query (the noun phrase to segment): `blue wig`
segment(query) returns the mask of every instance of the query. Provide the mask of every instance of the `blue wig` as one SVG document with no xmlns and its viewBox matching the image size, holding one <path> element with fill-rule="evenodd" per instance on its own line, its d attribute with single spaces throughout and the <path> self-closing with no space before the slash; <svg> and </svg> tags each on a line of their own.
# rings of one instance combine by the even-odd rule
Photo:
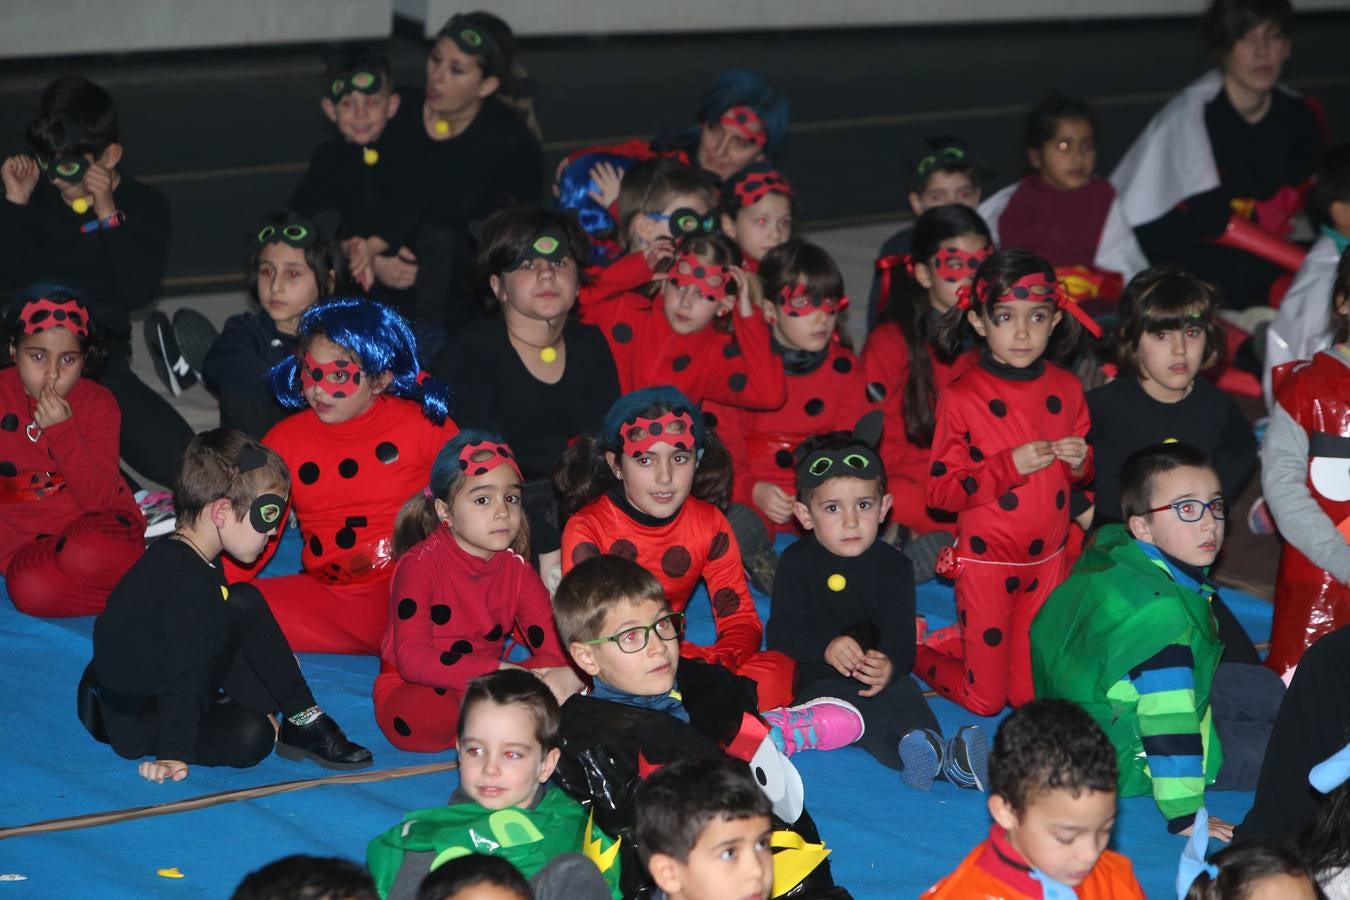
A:
<svg viewBox="0 0 1350 900">
<path fill-rule="evenodd" d="M 619 397 L 606 413 L 599 436 L 599 443 L 603 449 L 618 453 L 622 450 L 622 430 L 624 425 L 633 421 L 639 416 L 648 417 L 659 416 L 672 411 L 683 411 L 688 413 L 693 421 L 693 435 L 696 449 L 701 454 L 705 444 L 705 427 L 701 409 L 673 386 L 661 385 L 636 390 Z"/>
<path fill-rule="evenodd" d="M 638 161 L 631 157 L 614 153 L 597 151 L 585 153 L 568 163 L 559 174 L 557 185 L 559 193 L 557 203 L 560 208 L 571 210 L 575 212 L 583 228 L 589 235 L 594 236 L 616 228 L 617 224 L 606 209 L 589 196 L 590 191 L 599 191 L 599 187 L 591 178 L 591 170 L 600 163 L 608 163 L 616 168 L 623 177 Z"/>
<path fill-rule="evenodd" d="M 438 425 L 443 424 L 449 414 L 450 388 L 433 378 L 423 377 L 413 333 L 407 321 L 397 312 L 385 304 L 359 297 L 333 298 L 311 306 L 302 315 L 297 334 L 299 345 L 296 354 L 274 366 L 267 374 L 269 387 L 279 403 L 288 409 L 302 409 L 307 405 L 299 381 L 301 358 L 313 338 L 322 336 L 351 353 L 367 376 L 374 377 L 388 373 L 391 380 L 383 393 L 418 403 L 427 419 Z"/>
<path fill-rule="evenodd" d="M 504 444 L 504 439 L 496 433 L 477 429 L 467 429 L 461 431 L 443 445 L 433 462 L 428 486 L 435 498 L 449 502 L 456 485 L 463 474 L 463 469 L 460 464 L 459 456 L 464 447 L 472 443 L 487 441 Z"/>
<path fill-rule="evenodd" d="M 776 160 L 780 151 L 788 123 L 789 108 L 786 98 L 761 75 L 753 71 L 736 69 L 723 72 L 712 87 L 703 95 L 698 110 L 698 123 L 716 122 L 726 110 L 738 105 L 747 105 L 754 109 L 763 123 L 766 134 L 765 152 L 768 157 Z"/>
</svg>

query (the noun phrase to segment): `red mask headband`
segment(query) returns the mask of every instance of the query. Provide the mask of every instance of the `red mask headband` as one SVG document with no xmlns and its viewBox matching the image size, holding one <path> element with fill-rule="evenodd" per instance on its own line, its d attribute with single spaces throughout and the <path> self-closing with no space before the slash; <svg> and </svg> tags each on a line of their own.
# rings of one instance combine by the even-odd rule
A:
<svg viewBox="0 0 1350 900">
<path fill-rule="evenodd" d="M 704 262 L 691 252 L 683 252 L 676 259 L 667 274 L 667 282 L 677 287 L 688 285 L 696 285 L 703 298 L 709 301 L 715 301 L 736 295 L 737 286 L 726 266 L 709 264 Z"/>
<path fill-rule="evenodd" d="M 767 142 L 767 132 L 762 120 L 754 109 L 746 105 L 736 105 L 723 112 L 719 119 L 720 124 L 736 132 L 759 147 L 764 147 Z M 757 130 L 752 126 L 758 126 Z"/>
<path fill-rule="evenodd" d="M 987 246 L 978 251 L 968 252 L 954 246 L 947 246 L 939 249 L 931 264 L 932 270 L 937 278 L 950 282 L 958 282 L 973 276 L 983 260 L 993 255 L 993 248 Z M 912 261 L 910 267 L 912 276 Z"/>
<path fill-rule="evenodd" d="M 345 359 L 337 359 L 330 363 L 320 363 L 310 354 L 306 352 L 301 373 L 302 387 L 323 385 L 326 392 L 334 399 L 341 399 L 350 395 L 345 385 L 359 386 L 361 379 L 361 370 L 355 362 Z"/>
<path fill-rule="evenodd" d="M 792 288 L 784 287 L 778 295 L 778 304 L 788 317 L 800 317 L 810 315 L 818 309 L 823 309 L 827 314 L 834 315 L 848 307 L 850 299 L 846 296 L 837 297 L 824 297 L 810 294 L 806 286 L 799 283 Z"/>
<path fill-rule="evenodd" d="M 89 315 L 86 307 L 80 301 L 73 299 L 59 302 L 43 297 L 27 302 L 21 309 L 17 323 L 25 335 L 30 335 L 57 327 L 63 327 L 80 337 L 87 337 L 89 333 Z"/>
<path fill-rule="evenodd" d="M 500 465 L 505 464 L 510 466 L 518 478 L 523 478 L 508 444 L 485 440 L 466 444 L 459 453 L 459 465 L 464 474 L 470 476 L 484 475 Z"/>
<path fill-rule="evenodd" d="M 683 410 L 669 411 L 656 419 L 638 417 L 623 424 L 621 431 L 624 455 L 637 458 L 648 452 L 656 443 L 667 442 L 677 449 L 691 451 L 695 450 L 694 424 L 691 415 Z"/>
<path fill-rule="evenodd" d="M 733 190 L 740 201 L 742 207 L 749 207 L 767 195 L 776 192 L 788 197 L 795 196 L 790 185 L 775 169 L 749 174 L 734 183 Z"/>
<path fill-rule="evenodd" d="M 1060 310 L 1065 310 L 1096 338 L 1101 338 L 1103 334 L 1101 327 L 1085 312 L 1054 277 L 1047 277 L 1044 273 L 1036 272 L 1023 277 L 998 296 L 997 300 L 1003 302 L 1022 300 L 1053 302 Z M 974 292 L 969 285 L 962 284 L 957 290 L 958 309 L 970 309 L 974 297 L 978 296 L 983 300 L 988 287 L 986 282 L 978 281 Z"/>
</svg>

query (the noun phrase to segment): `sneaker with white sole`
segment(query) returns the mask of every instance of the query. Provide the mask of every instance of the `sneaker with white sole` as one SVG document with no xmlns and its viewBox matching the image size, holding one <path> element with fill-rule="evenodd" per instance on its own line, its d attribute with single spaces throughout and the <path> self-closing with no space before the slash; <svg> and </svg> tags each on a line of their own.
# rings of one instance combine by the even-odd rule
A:
<svg viewBox="0 0 1350 900">
<path fill-rule="evenodd" d="M 923 791 L 931 790 L 933 783 L 941 773 L 944 750 L 944 744 L 941 735 L 930 729 L 915 729 L 904 735 L 899 744 L 898 751 L 902 764 L 901 781 L 909 787 Z"/>
<path fill-rule="evenodd" d="M 980 725 L 968 725 L 961 728 L 946 744 L 941 772 L 946 779 L 959 787 L 982 791 L 986 790 L 988 782 L 988 760 L 990 748 L 988 735 Z"/>
<path fill-rule="evenodd" d="M 786 757 L 803 750 L 832 750 L 853 744 L 865 733 L 865 725 L 860 712 L 854 705 L 838 698 L 821 697 L 793 707 L 781 707 L 761 714 L 770 727 L 774 742 Z"/>
</svg>

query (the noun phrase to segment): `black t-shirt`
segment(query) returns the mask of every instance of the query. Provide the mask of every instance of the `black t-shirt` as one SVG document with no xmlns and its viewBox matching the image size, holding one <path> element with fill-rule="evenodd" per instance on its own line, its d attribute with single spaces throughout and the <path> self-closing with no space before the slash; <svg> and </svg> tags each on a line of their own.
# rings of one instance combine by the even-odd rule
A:
<svg viewBox="0 0 1350 900">
<path fill-rule="evenodd" d="M 1121 521 L 1120 494 L 1120 469 L 1132 452 L 1172 439 L 1190 444 L 1208 454 L 1220 478 L 1223 495 L 1233 504 L 1256 466 L 1257 445 L 1253 430 L 1233 399 L 1208 381 L 1197 378 L 1189 395 L 1176 403 L 1161 403 L 1148 395 L 1135 377 L 1121 377 L 1086 394 L 1092 424 L 1088 436 L 1094 452 L 1096 503 L 1094 526 Z"/>
</svg>

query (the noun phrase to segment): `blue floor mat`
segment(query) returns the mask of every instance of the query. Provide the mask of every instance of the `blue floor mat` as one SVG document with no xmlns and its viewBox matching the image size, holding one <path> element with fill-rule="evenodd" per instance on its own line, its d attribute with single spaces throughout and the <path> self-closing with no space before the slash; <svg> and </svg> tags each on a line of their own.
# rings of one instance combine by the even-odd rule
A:
<svg viewBox="0 0 1350 900">
<path fill-rule="evenodd" d="M 251 869 L 289 853 L 306 853 L 363 859 L 366 842 L 411 809 L 429 805 L 453 791 L 456 775 L 442 773 L 362 785 L 325 786 L 205 809 L 58 833 L 24 836 L 0 841 L 0 875 L 22 875 L 25 881 L 0 881 L 0 896 L 134 898 L 152 896 L 225 897 Z M 9 649 L 0 660 L 0 690 L 7 727 L 2 751 L 7 779 L 0 801 L 0 827 L 196 797 L 221 791 L 327 775 L 312 765 L 271 757 L 251 770 L 194 768 L 185 782 L 155 786 L 138 778 L 135 766 L 89 738 L 74 716 L 74 687 L 90 656 L 91 618 L 40 621 L 15 612 L 6 595 L 0 605 L 0 639 Z M 989 830 L 984 795 L 939 782 L 930 794 L 912 791 L 864 752 L 850 748 L 826 754 L 803 754 L 794 758 L 807 786 L 807 803 L 833 853 L 835 877 L 859 898 L 913 897 L 950 870 Z M 301 662 L 318 698 L 354 738 L 373 749 L 380 770 L 453 758 L 400 752 L 387 743 L 376 726 L 368 692 L 378 666 L 375 659 L 303 654 Z M 1114 847 L 1130 856 L 1149 896 L 1169 896 L 1183 840 L 1167 835 L 1153 802 L 1147 797 L 1122 801 Z M 1270 604 L 1230 590 L 1224 596 L 1257 641 L 1269 636 Z M 950 623 L 953 613 L 952 591 L 945 585 L 930 582 L 919 589 L 919 607 L 934 627 Z M 1212 813 L 1232 821 L 1240 820 L 1252 801 L 1249 793 L 1211 794 Z M 282 574 L 298 570 L 300 540 L 288 530 L 268 573 Z M 976 720 L 995 728 L 998 719 L 980 720 L 947 701 L 931 701 L 945 731 Z M 713 627 L 705 596 L 691 602 L 690 638 L 709 641 Z M 174 881 L 155 874 L 173 866 L 185 876 Z M 768 617 L 768 598 L 756 596 L 761 615 Z"/>
</svg>

